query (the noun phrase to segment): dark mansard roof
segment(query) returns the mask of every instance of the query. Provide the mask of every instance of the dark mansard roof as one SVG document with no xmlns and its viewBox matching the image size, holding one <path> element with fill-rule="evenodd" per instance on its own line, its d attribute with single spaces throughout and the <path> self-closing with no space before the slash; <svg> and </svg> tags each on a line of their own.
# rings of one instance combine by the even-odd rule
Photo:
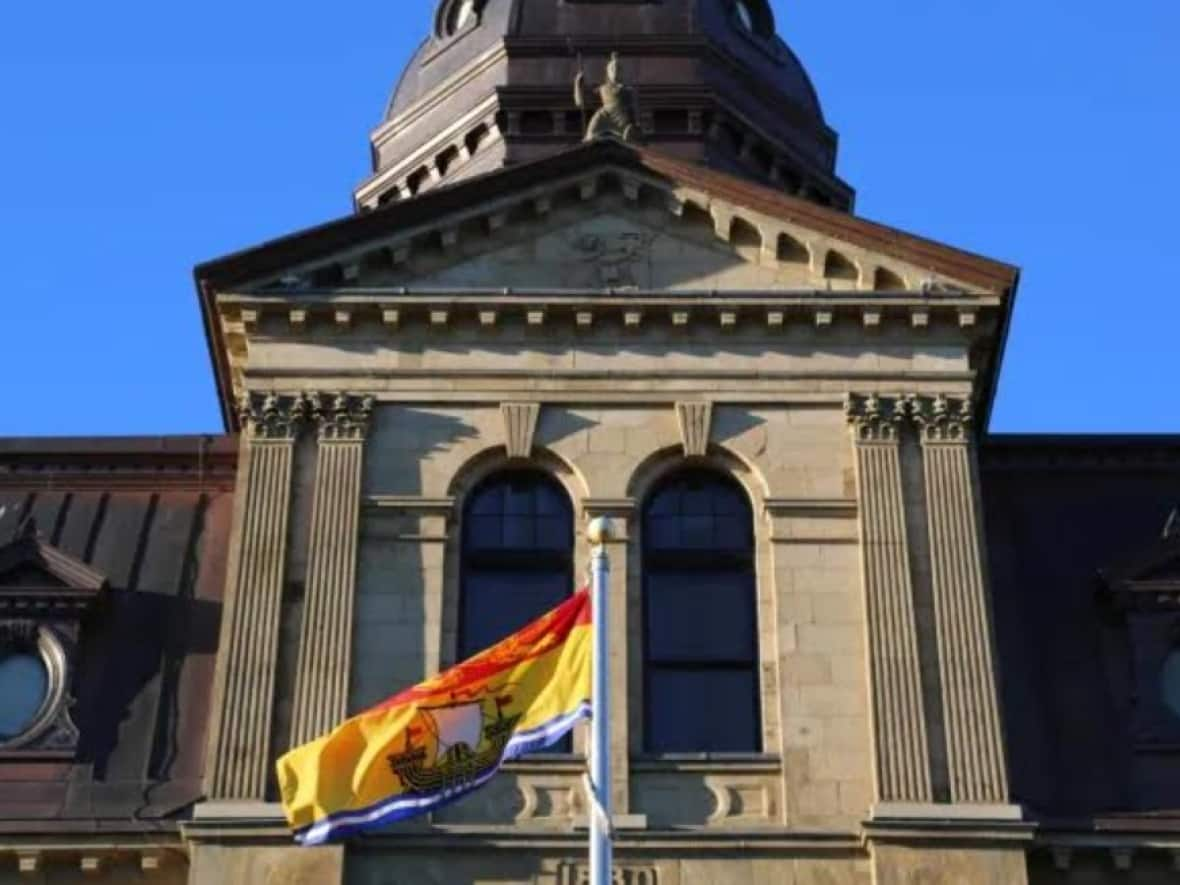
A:
<svg viewBox="0 0 1180 885">
<path fill-rule="evenodd" d="M 28 583 L 28 567 L 20 575 L 5 567 L 27 546 L 50 572 L 85 575 L 88 584 L 101 587 L 82 614 L 70 693 L 72 718 L 79 734 L 75 751 L 43 754 L 28 748 L 1 753 L 0 834 L 169 831 L 201 796 L 206 732 L 218 638 L 231 517 L 237 442 L 231 436 L 122 439 L 0 439 L 0 596 L 12 593 L 12 582 Z"/>
</svg>

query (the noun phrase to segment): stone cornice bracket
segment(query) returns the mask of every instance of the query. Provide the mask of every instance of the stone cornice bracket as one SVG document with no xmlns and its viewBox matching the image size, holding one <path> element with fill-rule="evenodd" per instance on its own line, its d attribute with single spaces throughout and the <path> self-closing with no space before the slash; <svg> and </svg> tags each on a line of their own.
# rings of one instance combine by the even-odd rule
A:
<svg viewBox="0 0 1180 885">
<path fill-rule="evenodd" d="M 242 429 L 251 440 L 294 440 L 312 417 L 312 402 L 306 395 L 282 396 L 273 393 L 257 394 L 246 392 L 239 401 L 239 416 Z"/>
<path fill-rule="evenodd" d="M 328 395 L 313 394 L 310 398 L 313 414 L 318 427 L 318 434 L 320 441 L 363 441 L 367 436 L 375 403 L 373 396 L 351 396 L 343 393 Z"/>
<path fill-rule="evenodd" d="M 896 443 L 899 438 L 899 430 L 906 417 L 909 407 L 907 399 L 901 396 L 891 397 L 882 397 L 875 393 L 865 396 L 848 394 L 845 401 L 845 412 L 857 443 Z"/>
<path fill-rule="evenodd" d="M 713 404 L 709 402 L 678 402 L 675 406 L 685 457 L 701 457 L 706 456 L 712 429 Z"/>
<path fill-rule="evenodd" d="M 913 419 L 920 431 L 923 443 L 938 443 L 965 444 L 970 442 L 974 415 L 972 402 L 969 398 L 953 399 L 943 394 L 932 397 L 915 396 L 910 398 L 910 406 Z"/>
<path fill-rule="evenodd" d="M 508 458 L 527 458 L 531 456 L 534 447 L 535 435 L 540 413 L 540 403 L 501 403 L 501 411 L 504 424 L 504 437 Z"/>
</svg>

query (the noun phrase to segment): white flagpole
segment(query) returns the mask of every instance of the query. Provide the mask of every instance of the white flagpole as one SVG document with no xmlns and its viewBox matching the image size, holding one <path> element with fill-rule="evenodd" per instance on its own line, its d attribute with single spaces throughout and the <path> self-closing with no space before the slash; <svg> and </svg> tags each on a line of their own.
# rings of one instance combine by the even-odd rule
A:
<svg viewBox="0 0 1180 885">
<path fill-rule="evenodd" d="M 596 518 L 589 527 L 589 538 L 592 544 L 592 598 L 593 620 L 592 709 L 590 751 L 590 885 L 611 885 L 613 868 L 610 732 L 609 727 L 610 692 L 609 661 L 609 589 L 610 561 L 604 544 L 611 538 L 613 527 L 609 518 Z"/>
</svg>

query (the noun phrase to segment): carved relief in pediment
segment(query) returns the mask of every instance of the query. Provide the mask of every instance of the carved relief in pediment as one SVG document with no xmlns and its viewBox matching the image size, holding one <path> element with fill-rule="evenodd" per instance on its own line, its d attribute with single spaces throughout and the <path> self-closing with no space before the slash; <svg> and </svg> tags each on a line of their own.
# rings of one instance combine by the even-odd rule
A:
<svg viewBox="0 0 1180 885">
<path fill-rule="evenodd" d="M 919 292 L 933 295 L 966 294 L 972 287 L 881 252 L 875 244 L 833 238 L 791 220 L 769 216 L 721 198 L 672 184 L 637 178 L 606 168 L 569 180 L 434 219 L 421 226 L 377 238 L 316 261 L 286 269 L 244 288 L 253 293 L 290 293 L 392 286 L 409 288 L 476 287 L 602 289 L 802 289 L 841 291 Z"/>
</svg>

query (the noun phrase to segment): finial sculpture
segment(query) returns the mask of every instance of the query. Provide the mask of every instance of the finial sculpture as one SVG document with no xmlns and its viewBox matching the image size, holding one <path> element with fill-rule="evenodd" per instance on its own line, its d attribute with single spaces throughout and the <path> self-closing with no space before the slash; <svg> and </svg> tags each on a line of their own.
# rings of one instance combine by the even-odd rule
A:
<svg viewBox="0 0 1180 885">
<path fill-rule="evenodd" d="M 612 53 L 606 68 L 606 80 L 597 90 L 602 105 L 592 116 L 586 128 L 584 140 L 588 142 L 603 137 L 613 136 L 625 141 L 638 141 L 639 131 L 634 110 L 634 91 L 619 80 L 619 58 L 617 53 Z M 585 110 L 587 106 L 585 76 L 579 56 L 579 67 L 574 86 L 575 103 L 579 109 Z"/>
</svg>

